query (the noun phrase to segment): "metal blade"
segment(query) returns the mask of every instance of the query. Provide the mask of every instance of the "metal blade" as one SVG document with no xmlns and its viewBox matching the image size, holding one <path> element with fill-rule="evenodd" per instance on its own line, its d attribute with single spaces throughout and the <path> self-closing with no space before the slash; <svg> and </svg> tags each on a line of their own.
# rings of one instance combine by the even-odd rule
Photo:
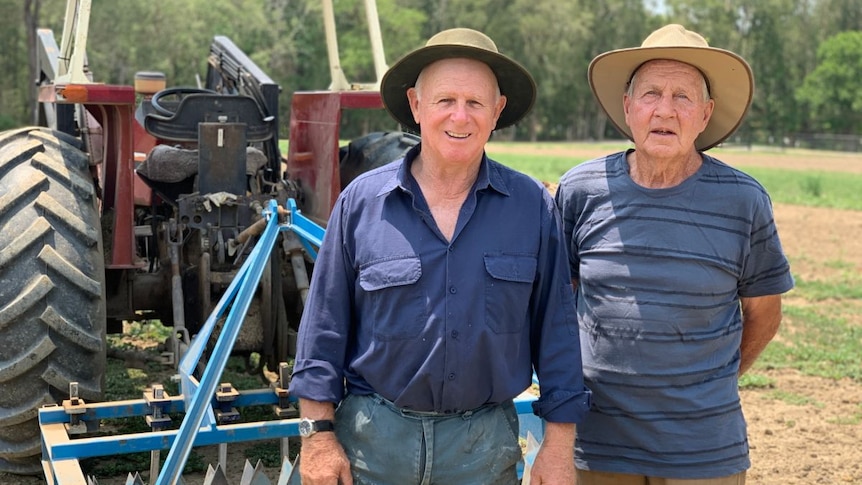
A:
<svg viewBox="0 0 862 485">
<path fill-rule="evenodd" d="M 211 465 L 209 465 L 206 476 L 204 480 L 203 485 L 229 485 L 223 469 L 220 464 L 216 464 L 215 470 Z"/>
<path fill-rule="evenodd" d="M 241 480 L 239 485 L 271 485 L 271 482 L 265 473 L 264 467 L 260 459 L 254 468 L 251 466 L 250 461 L 246 460 Z"/>
</svg>

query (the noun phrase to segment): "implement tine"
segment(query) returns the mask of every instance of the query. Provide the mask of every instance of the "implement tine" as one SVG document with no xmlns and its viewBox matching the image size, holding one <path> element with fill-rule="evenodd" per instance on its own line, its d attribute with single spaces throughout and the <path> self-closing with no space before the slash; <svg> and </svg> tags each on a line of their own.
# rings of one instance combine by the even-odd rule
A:
<svg viewBox="0 0 862 485">
<path fill-rule="evenodd" d="M 240 485 L 271 485 L 270 479 L 266 476 L 263 464 L 259 459 L 256 465 L 253 469 L 248 459 L 247 461 L 246 459 L 243 474 L 241 480 Z"/>
<path fill-rule="evenodd" d="M 301 485 L 300 475 L 298 469 L 300 456 L 298 454 L 292 464 L 287 456 L 284 456 L 282 466 L 277 485 Z"/>
<path fill-rule="evenodd" d="M 244 463 L 243 471 L 242 476 L 240 482 L 241 485 L 245 485 L 250 483 L 252 476 L 254 472 L 254 469 L 247 458 Z"/>
<path fill-rule="evenodd" d="M 133 475 L 129 473 L 126 480 L 125 485 L 145 485 L 143 480 L 138 472 L 137 472 Z"/>
<path fill-rule="evenodd" d="M 254 467 L 252 467 L 250 461 L 246 460 L 242 468 L 242 477 L 239 481 L 240 485 L 246 485 L 251 482 L 251 478 L 254 473 Z"/>
<path fill-rule="evenodd" d="M 228 485 L 227 478 L 220 464 L 216 464 L 215 470 L 211 465 L 209 465 L 206 476 L 204 480 L 203 485 Z"/>
<path fill-rule="evenodd" d="M 87 485 L 98 485 L 98 484 L 97 480 L 93 477 L 92 476 L 88 476 L 87 479 Z"/>
</svg>

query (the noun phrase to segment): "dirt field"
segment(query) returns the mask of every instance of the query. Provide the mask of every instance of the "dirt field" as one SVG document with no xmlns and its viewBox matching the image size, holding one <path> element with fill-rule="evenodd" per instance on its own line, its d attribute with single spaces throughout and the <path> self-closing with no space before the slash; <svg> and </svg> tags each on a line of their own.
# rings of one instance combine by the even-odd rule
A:
<svg viewBox="0 0 862 485">
<path fill-rule="evenodd" d="M 749 424 L 749 437 L 753 466 L 749 473 L 749 483 L 769 485 L 814 484 L 862 484 L 862 384 L 848 380 L 838 381 L 801 375 L 793 371 L 756 371 L 775 380 L 774 389 L 742 391 L 743 408 Z M 829 279 L 830 268 L 824 263 L 837 260 L 853 263 L 858 271 L 862 271 L 862 212 L 828 210 L 776 204 L 775 213 L 784 248 L 790 258 L 794 274 L 809 278 Z M 804 404 L 793 404 L 770 397 L 779 392 L 802 396 L 809 400 Z M 792 291 L 785 300 L 788 305 L 796 303 Z M 857 312 L 854 324 L 862 326 L 862 319 Z"/>
<path fill-rule="evenodd" d="M 774 380 L 773 388 L 742 391 L 742 400 L 748 423 L 753 465 L 748 476 L 748 483 L 768 485 L 839 484 L 862 484 L 862 383 L 805 376 L 793 371 L 756 371 Z M 841 211 L 783 205 L 775 206 L 776 218 L 784 247 L 791 260 L 794 273 L 808 279 L 828 280 L 836 269 L 828 264 L 837 260 L 854 265 L 857 271 L 862 272 L 862 211 Z M 789 169 L 813 169 L 811 152 L 778 152 L 772 157 L 737 149 L 714 150 L 713 155 L 734 166 L 768 166 Z M 825 156 L 819 152 L 816 167 L 821 170 L 854 173 L 862 173 L 862 157 L 836 153 Z M 0 485 L 35 485 L 45 482 L 41 478 L 0 475 Z M 608 151 L 573 149 L 562 154 L 578 158 L 602 155 Z M 793 404 L 774 397 L 781 393 L 803 397 L 800 404 Z M 243 458 L 239 457 L 235 462 L 231 483 L 238 483 Z M 125 477 L 98 477 L 101 484 L 124 483 Z M 202 483 L 203 474 L 185 477 L 186 484 Z M 805 304 L 795 299 L 792 291 L 785 301 L 790 304 Z M 852 323 L 862 327 L 861 310 Z"/>
<path fill-rule="evenodd" d="M 838 381 L 800 375 L 792 371 L 770 371 L 764 373 L 775 380 L 775 389 L 742 391 L 742 400 L 748 423 L 753 465 L 749 473 L 749 483 L 769 485 L 814 484 L 861 484 L 862 477 L 862 384 L 848 380 Z M 775 215 L 785 251 L 790 256 L 793 273 L 807 280 L 828 280 L 835 270 L 828 263 L 838 260 L 851 264 L 862 273 L 862 211 L 841 211 L 776 204 Z M 729 164 L 740 166 L 767 166 L 791 169 L 812 169 L 811 157 L 804 154 L 771 158 L 750 155 L 743 151 L 723 150 L 717 155 Z M 837 172 L 862 173 L 862 157 L 837 154 L 828 158 L 818 157 L 817 169 Z M 778 391 L 808 397 L 807 404 L 793 404 L 771 398 Z M 800 304 L 791 292 L 786 299 L 786 304 Z M 852 323 L 862 327 L 862 310 Z"/>
</svg>

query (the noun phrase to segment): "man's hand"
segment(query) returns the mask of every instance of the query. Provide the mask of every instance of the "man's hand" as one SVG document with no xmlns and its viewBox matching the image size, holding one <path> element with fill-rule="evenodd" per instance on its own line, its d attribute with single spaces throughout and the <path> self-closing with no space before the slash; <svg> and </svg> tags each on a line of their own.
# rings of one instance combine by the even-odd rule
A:
<svg viewBox="0 0 862 485">
<path fill-rule="evenodd" d="M 563 484 L 570 485 L 576 483 L 576 474 L 574 462 L 574 438 L 575 428 L 573 424 L 563 423 L 553 423 L 547 422 L 544 439 L 532 465 L 530 477 L 530 485 L 552 485 Z"/>
<path fill-rule="evenodd" d="M 308 438 L 302 438 L 301 456 L 299 468 L 301 479 L 303 485 L 353 485 L 349 462 L 341 446 L 333 432 L 320 432 Z"/>
<path fill-rule="evenodd" d="M 338 441 L 334 432 L 318 432 L 306 438 L 302 438 L 299 469 L 302 485 L 353 485 L 349 462 L 343 448 Z M 318 420 L 334 420 L 334 403 L 313 401 L 300 397 L 299 404 L 302 417 Z"/>
</svg>

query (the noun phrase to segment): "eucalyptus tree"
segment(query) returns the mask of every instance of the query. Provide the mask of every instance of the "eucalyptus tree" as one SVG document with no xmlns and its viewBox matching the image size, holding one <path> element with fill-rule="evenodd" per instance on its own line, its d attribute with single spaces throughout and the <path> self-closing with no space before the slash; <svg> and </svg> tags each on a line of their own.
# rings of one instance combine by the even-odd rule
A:
<svg viewBox="0 0 862 485">
<path fill-rule="evenodd" d="M 649 11 L 641 0 L 608 0 L 601 2 L 586 2 L 585 8 L 590 12 L 588 30 L 591 34 L 585 38 L 585 42 L 579 58 L 572 59 L 573 75 L 571 89 L 578 103 L 572 107 L 572 114 L 576 129 L 575 136 L 580 139 L 587 138 L 601 140 L 608 136 L 615 138 L 621 136 L 608 120 L 591 93 L 587 80 L 588 65 L 594 57 L 606 51 L 639 46 L 648 34 L 660 26 L 665 20 L 659 13 Z"/>
<path fill-rule="evenodd" d="M 826 39 L 820 46 L 817 53 L 818 65 L 805 79 L 803 84 L 796 90 L 796 98 L 810 108 L 812 119 L 812 125 L 815 130 L 828 133 L 862 135 L 862 31 L 845 31 Z"/>
<path fill-rule="evenodd" d="M 749 115 L 739 134 L 741 138 L 757 139 L 775 144 L 782 144 L 792 141 L 794 134 L 804 122 L 804 116 L 794 96 L 794 89 L 801 83 L 806 71 L 807 60 L 814 57 L 814 53 L 806 39 L 811 35 L 811 14 L 807 0 L 751 0 L 741 3 L 739 20 L 741 39 L 740 53 L 751 63 L 756 83 L 755 98 Z"/>
</svg>

